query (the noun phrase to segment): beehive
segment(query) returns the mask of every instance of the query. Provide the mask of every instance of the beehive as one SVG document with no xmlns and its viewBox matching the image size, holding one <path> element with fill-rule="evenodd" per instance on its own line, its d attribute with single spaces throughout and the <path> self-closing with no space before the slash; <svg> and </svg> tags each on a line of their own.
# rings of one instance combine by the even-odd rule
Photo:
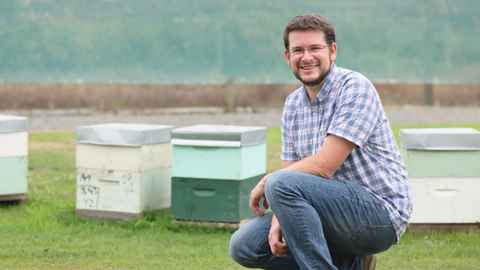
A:
<svg viewBox="0 0 480 270">
<path fill-rule="evenodd" d="M 173 154 L 172 193 L 172 213 L 176 219 L 221 222 L 236 222 L 251 216 L 248 206 L 248 196 L 250 191 L 266 172 L 266 129 L 262 127 L 228 126 L 220 125 L 198 125 L 174 130 L 172 134 Z"/>
<path fill-rule="evenodd" d="M 171 187 L 170 173 L 171 169 L 171 126 L 134 124 L 125 124 L 111 123 L 105 124 L 79 127 L 76 131 L 77 139 L 76 158 L 77 180 L 77 189 L 76 210 L 79 215 L 92 217 L 128 219 L 141 216 L 144 210 L 150 210 L 170 207 Z"/>
<path fill-rule="evenodd" d="M 176 219 L 185 220 L 191 220 L 219 222 L 230 222 L 235 223 L 252 216 L 252 214 L 248 204 L 250 191 L 258 182 L 262 178 L 263 174 L 245 179 L 215 179 L 174 177 L 172 180 L 172 212 Z"/>
<path fill-rule="evenodd" d="M 173 177 L 217 179 L 244 179 L 264 173 L 266 170 L 266 129 L 262 127 L 255 127 L 212 125 L 197 125 L 194 126 L 176 129 L 172 132 L 173 156 Z"/>
<path fill-rule="evenodd" d="M 0 201 L 22 201 L 27 198 L 28 184 L 27 180 L 28 160 L 28 145 L 27 118 L 18 116 L 8 115 L 0 115 L 0 197 Z"/>
<path fill-rule="evenodd" d="M 480 190 L 480 132 L 474 129 L 466 128 L 441 128 L 439 129 L 404 129 L 400 131 L 400 141 L 410 180 L 413 204 L 411 223 L 423 223 L 427 224 L 444 223 L 480 223 L 480 209 L 474 206 L 480 202 L 476 191 Z"/>
</svg>

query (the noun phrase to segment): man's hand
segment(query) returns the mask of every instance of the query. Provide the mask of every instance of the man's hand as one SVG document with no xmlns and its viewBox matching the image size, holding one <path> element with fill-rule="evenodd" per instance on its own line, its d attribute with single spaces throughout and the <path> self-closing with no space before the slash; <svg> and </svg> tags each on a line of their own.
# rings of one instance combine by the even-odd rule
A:
<svg viewBox="0 0 480 270">
<path fill-rule="evenodd" d="M 252 190 L 250 193 L 249 205 L 253 213 L 257 216 L 261 216 L 264 214 L 265 210 L 269 208 L 269 206 L 265 196 L 265 185 L 267 180 L 270 175 L 271 174 L 268 174 L 264 176 Z M 263 198 L 263 204 L 264 208 L 260 208 L 260 202 Z"/>
<path fill-rule="evenodd" d="M 273 215 L 270 229 L 268 239 L 270 248 L 273 255 L 278 256 L 285 256 L 288 250 L 288 247 L 282 236 L 281 226 L 280 225 L 275 215 Z"/>
</svg>

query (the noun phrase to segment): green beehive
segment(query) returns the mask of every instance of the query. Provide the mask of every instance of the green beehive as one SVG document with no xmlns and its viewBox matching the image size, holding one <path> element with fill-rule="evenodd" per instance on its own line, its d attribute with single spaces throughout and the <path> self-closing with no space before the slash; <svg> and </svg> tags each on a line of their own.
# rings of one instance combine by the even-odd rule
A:
<svg viewBox="0 0 480 270">
<path fill-rule="evenodd" d="M 252 216 L 248 203 L 249 197 L 249 193 L 258 182 L 262 178 L 264 174 L 254 176 L 243 180 L 226 179 L 222 180 L 216 179 L 185 178 L 179 177 L 172 177 L 172 206 L 171 210 L 174 217 L 180 220 L 186 220 L 214 222 L 230 222 L 235 223 Z"/>
<path fill-rule="evenodd" d="M 173 156 L 172 181 L 172 213 L 175 219 L 214 222 L 229 222 L 236 223 L 251 216 L 248 204 L 249 194 L 251 190 L 266 172 L 266 129 L 262 127 L 228 126 L 219 125 L 197 125 L 173 130 L 172 134 Z"/>
<path fill-rule="evenodd" d="M 197 125 L 194 126 L 176 129 L 172 132 L 173 158 L 173 163 L 172 176 L 186 178 L 227 179 L 233 179 L 237 180 L 244 179 L 261 174 L 266 172 L 266 129 L 261 127 L 228 126 L 220 125 Z"/>
<path fill-rule="evenodd" d="M 400 140 L 403 154 L 408 171 L 409 177 L 480 177 L 480 132 L 474 129 L 468 128 L 435 128 L 433 129 L 402 129 L 400 132 Z"/>
</svg>

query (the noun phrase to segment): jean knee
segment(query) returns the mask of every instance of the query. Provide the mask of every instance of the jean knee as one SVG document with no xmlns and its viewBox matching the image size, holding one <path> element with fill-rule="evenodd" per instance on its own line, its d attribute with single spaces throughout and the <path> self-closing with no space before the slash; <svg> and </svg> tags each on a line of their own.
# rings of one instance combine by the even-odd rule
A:
<svg viewBox="0 0 480 270">
<path fill-rule="evenodd" d="M 276 200 L 279 194 L 284 192 L 290 190 L 294 183 L 295 176 L 299 173 L 296 172 L 282 171 L 278 171 L 269 176 L 265 188 L 265 194 L 267 199 L 270 203 Z"/>
<path fill-rule="evenodd" d="M 270 226 L 271 214 L 267 214 L 263 216 L 255 218 L 240 226 L 240 227 L 231 237 L 229 245 L 229 254 L 232 259 L 241 265 L 249 268 L 262 266 L 268 256 L 268 233 Z"/>
<path fill-rule="evenodd" d="M 243 257 L 242 254 L 243 247 L 242 243 L 244 243 L 245 242 L 241 240 L 240 234 L 238 229 L 231 237 L 229 244 L 229 254 L 232 259 L 238 263 L 242 264 L 241 263 Z"/>
<path fill-rule="evenodd" d="M 257 265 L 254 252 L 250 250 L 250 246 L 249 240 L 247 236 L 243 230 L 239 229 L 232 236 L 230 240 L 229 247 L 229 254 L 232 259 L 239 264 L 245 267 L 253 267 Z"/>
</svg>

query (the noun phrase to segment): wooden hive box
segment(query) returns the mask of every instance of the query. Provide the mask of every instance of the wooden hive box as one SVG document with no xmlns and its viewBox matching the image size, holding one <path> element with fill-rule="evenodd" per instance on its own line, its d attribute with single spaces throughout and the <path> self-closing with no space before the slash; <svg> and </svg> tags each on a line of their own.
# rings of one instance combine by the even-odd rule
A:
<svg viewBox="0 0 480 270">
<path fill-rule="evenodd" d="M 266 128 L 262 127 L 229 126 L 219 125 L 197 125 L 195 126 L 176 129 L 172 133 L 173 155 L 173 171 L 172 176 L 176 177 L 216 179 L 244 179 L 264 173 L 266 170 Z"/>
<path fill-rule="evenodd" d="M 480 223 L 480 208 L 476 207 L 480 202 L 480 198 L 477 193 L 480 188 L 480 132 L 474 129 L 466 128 L 438 128 L 436 129 L 404 129 L 400 131 L 401 150 L 405 160 L 411 186 L 411 194 L 413 202 L 413 212 L 410 222 L 414 224 L 447 224 Z"/>
<path fill-rule="evenodd" d="M 248 198 L 251 190 L 266 172 L 266 128 L 262 127 L 229 126 L 219 125 L 198 125 L 177 129 L 172 132 L 173 156 L 172 191 L 172 213 L 175 219 L 217 222 L 237 222 L 251 216 L 248 206 Z"/>
<path fill-rule="evenodd" d="M 89 217 L 128 219 L 141 216 L 144 210 L 152 210 L 170 207 L 171 187 L 170 173 L 171 169 L 171 126 L 132 124 L 123 124 L 112 123 L 108 124 L 78 127 L 76 131 L 77 141 L 76 153 L 77 187 L 76 209 L 77 215 Z"/>
<path fill-rule="evenodd" d="M 0 115 L 0 197 L 0 201 L 23 201 L 27 199 L 28 184 L 27 180 L 28 164 L 28 125 L 26 117 L 7 115 Z"/>
</svg>

